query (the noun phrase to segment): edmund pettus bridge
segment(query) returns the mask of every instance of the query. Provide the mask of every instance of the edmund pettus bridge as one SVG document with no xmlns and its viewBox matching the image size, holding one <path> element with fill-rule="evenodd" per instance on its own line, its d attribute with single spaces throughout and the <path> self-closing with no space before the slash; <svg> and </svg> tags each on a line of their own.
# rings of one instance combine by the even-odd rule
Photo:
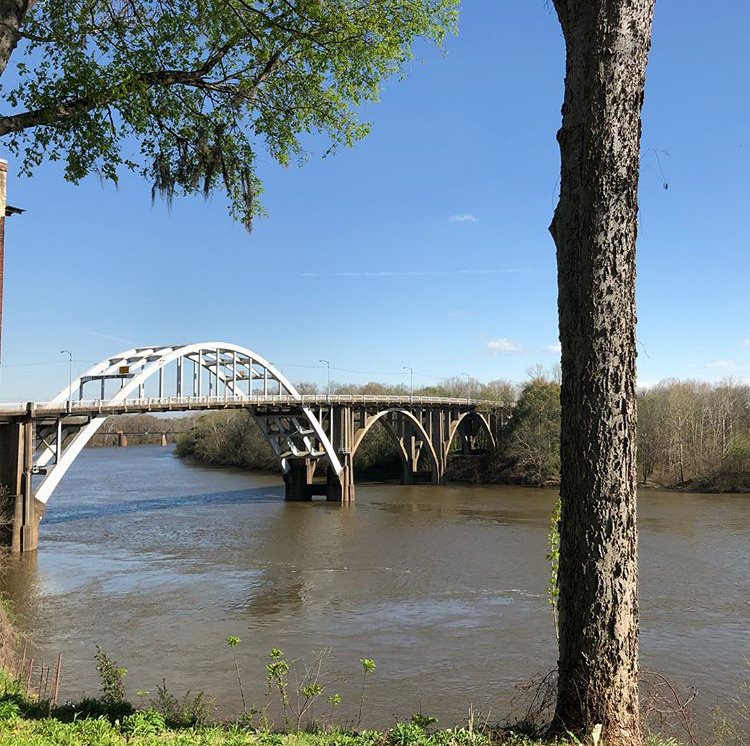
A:
<svg viewBox="0 0 750 746">
<path fill-rule="evenodd" d="M 402 464 L 402 484 L 425 478 L 435 485 L 444 482 L 448 454 L 453 449 L 468 455 L 494 449 L 502 418 L 509 416 L 502 402 L 440 397 L 352 395 L 301 395 L 273 364 L 249 349 L 234 344 L 212 343 L 134 348 L 105 359 L 71 382 L 50 401 L 0 404 L 0 501 L 4 510 L 4 541 L 16 552 L 34 551 L 38 544 L 38 527 L 53 491 L 83 448 L 110 415 L 239 409 L 250 410 L 280 462 L 287 500 L 310 500 L 317 495 L 345 504 L 355 501 L 353 458 L 372 425 L 380 421 L 396 443 Z"/>
</svg>

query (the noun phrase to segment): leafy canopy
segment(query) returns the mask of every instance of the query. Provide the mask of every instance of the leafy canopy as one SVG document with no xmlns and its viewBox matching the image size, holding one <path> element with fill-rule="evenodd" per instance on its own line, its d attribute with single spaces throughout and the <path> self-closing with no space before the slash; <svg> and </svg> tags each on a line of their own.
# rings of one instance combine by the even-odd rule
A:
<svg viewBox="0 0 750 746">
<path fill-rule="evenodd" d="M 154 191 L 171 200 L 174 195 L 224 190 L 230 199 L 232 214 L 250 227 L 252 218 L 262 212 L 256 198 L 261 189 L 254 163 L 262 147 L 281 165 L 305 158 L 301 136 L 320 131 L 330 139 L 330 149 L 354 143 L 367 133 L 369 125 L 358 120 L 357 109 L 363 102 L 376 101 L 382 80 L 403 71 L 417 36 L 441 45 L 446 33 L 455 31 L 458 0 L 123 0 L 43 0 L 30 7 L 19 26 L 15 80 L 4 94 L 14 111 L 0 116 L 0 133 L 12 153 L 20 158 L 22 172 L 28 175 L 45 159 L 64 160 L 66 179 L 76 182 L 92 172 L 115 182 L 123 166 L 150 179 Z"/>
</svg>

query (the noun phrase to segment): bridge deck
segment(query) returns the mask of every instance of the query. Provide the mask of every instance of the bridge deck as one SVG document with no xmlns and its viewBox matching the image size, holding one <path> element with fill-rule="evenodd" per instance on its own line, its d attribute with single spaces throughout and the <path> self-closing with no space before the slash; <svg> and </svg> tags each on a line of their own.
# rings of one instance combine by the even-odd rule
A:
<svg viewBox="0 0 750 746">
<path fill-rule="evenodd" d="M 305 407 L 323 407 L 339 405 L 360 406 L 375 405 L 379 407 L 450 407 L 488 410 L 502 408 L 507 405 L 500 401 L 441 397 L 339 394 L 335 395 L 304 395 L 299 398 L 289 395 L 222 396 L 134 398 L 115 402 L 107 400 L 73 400 L 69 402 L 37 402 L 0 404 L 0 421 L 30 415 L 35 416 L 73 414 L 94 416 L 118 414 L 181 411 L 202 411 L 241 408 L 268 407 L 283 409 Z"/>
</svg>

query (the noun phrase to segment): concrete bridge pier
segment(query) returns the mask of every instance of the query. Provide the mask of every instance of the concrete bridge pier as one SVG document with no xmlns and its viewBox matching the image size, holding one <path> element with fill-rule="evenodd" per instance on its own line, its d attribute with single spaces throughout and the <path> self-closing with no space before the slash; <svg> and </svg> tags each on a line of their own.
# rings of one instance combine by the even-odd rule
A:
<svg viewBox="0 0 750 746">
<path fill-rule="evenodd" d="M 0 509 L 2 513 L 0 517 L 0 543 L 11 548 L 12 553 L 18 553 L 32 551 L 38 549 L 38 526 L 44 511 L 44 506 L 36 500 L 33 493 L 32 470 L 34 448 L 33 431 L 33 420 L 30 418 L 23 422 L 16 422 L 0 425 Z"/>
<path fill-rule="evenodd" d="M 316 459 L 297 459 L 289 461 L 290 469 L 284 474 L 285 492 L 285 499 L 289 501 L 311 501 L 315 495 L 325 496 L 328 501 L 344 503 L 350 503 L 354 501 L 355 492 L 354 485 L 353 470 L 349 459 L 345 457 L 341 459 L 344 469 L 338 476 L 334 469 L 328 464 L 324 479 L 315 479 L 315 474 L 318 463 Z"/>
<path fill-rule="evenodd" d="M 317 463 L 314 459 L 307 458 L 305 459 L 289 459 L 289 469 L 283 476 L 285 487 L 285 498 L 290 501 L 300 501 L 311 500 L 314 494 L 319 494 L 315 488 L 317 486 L 313 479 Z"/>
<path fill-rule="evenodd" d="M 330 441 L 343 469 L 337 476 L 330 466 L 327 473 L 327 500 L 349 504 L 354 502 L 355 496 L 353 458 L 355 426 L 354 417 L 354 409 L 350 406 L 338 406 L 330 411 Z"/>
<path fill-rule="evenodd" d="M 438 463 L 437 484 L 445 484 L 445 475 L 447 468 L 447 451 L 449 436 L 450 419 L 442 409 L 436 409 L 431 412 L 429 426 L 431 441 Z"/>
<path fill-rule="evenodd" d="M 411 428 L 410 429 L 401 417 L 397 422 L 396 426 L 397 438 L 400 445 L 402 473 L 400 483 L 403 485 L 410 485 L 414 484 L 419 456 L 416 438 Z"/>
<path fill-rule="evenodd" d="M 355 500 L 355 491 L 353 469 L 351 463 L 345 463 L 344 468 L 341 474 L 337 475 L 333 469 L 329 467 L 327 471 L 327 490 L 326 497 L 328 501 L 337 502 L 344 504 L 352 504 Z"/>
</svg>

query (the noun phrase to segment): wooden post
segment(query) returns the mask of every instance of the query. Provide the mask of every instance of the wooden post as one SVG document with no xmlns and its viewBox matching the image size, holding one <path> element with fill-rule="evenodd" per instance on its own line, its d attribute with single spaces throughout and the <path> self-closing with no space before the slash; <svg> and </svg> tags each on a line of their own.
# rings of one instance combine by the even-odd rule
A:
<svg viewBox="0 0 750 746">
<path fill-rule="evenodd" d="M 26 680 L 26 688 L 27 694 L 30 690 L 31 680 L 33 668 L 34 659 L 30 657 L 29 662 L 29 667 Z"/>
<path fill-rule="evenodd" d="M 16 678 L 20 680 L 22 676 L 25 669 L 26 656 L 28 641 L 24 639 L 24 644 L 22 654 L 22 659 L 21 663 L 16 672 Z"/>
<path fill-rule="evenodd" d="M 54 682 L 53 701 L 54 705 L 57 705 L 61 672 L 61 666 L 62 656 L 59 652 L 57 662 L 55 678 Z"/>
</svg>

